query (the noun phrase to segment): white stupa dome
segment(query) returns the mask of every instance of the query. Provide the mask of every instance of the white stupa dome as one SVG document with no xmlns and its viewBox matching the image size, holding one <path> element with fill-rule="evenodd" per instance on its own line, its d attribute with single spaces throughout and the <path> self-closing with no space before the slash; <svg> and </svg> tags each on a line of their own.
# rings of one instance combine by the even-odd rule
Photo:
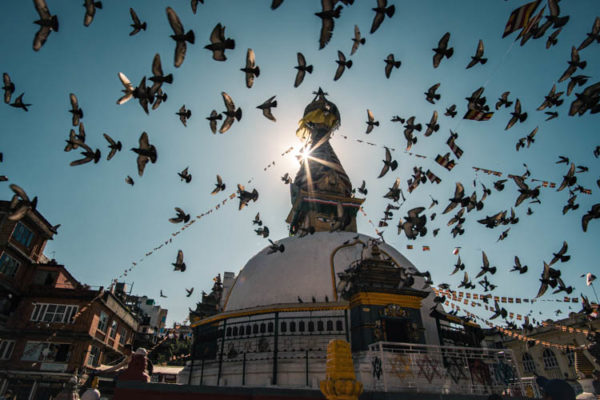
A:
<svg viewBox="0 0 600 400">
<path fill-rule="evenodd" d="M 281 304 L 299 303 L 298 297 L 305 303 L 311 303 L 313 296 L 317 302 L 334 301 L 336 297 L 335 288 L 339 282 L 338 273 L 343 272 L 352 262 L 361 259 L 362 245 L 341 248 L 333 258 L 334 272 L 332 277 L 331 258 L 332 253 L 346 242 L 351 243 L 357 238 L 365 243 L 374 238 L 366 235 L 343 231 L 341 232 L 320 232 L 302 237 L 289 237 L 276 242 L 285 246 L 285 251 L 268 254 L 269 248 L 264 249 L 250 259 L 238 275 L 224 302 L 224 312 Z M 388 244 L 382 243 L 378 247 L 409 272 L 418 272 L 414 265 L 399 252 Z M 422 288 L 424 280 L 420 277 L 415 277 L 414 288 Z M 432 295 L 423 301 L 424 306 L 430 303 Z"/>
</svg>

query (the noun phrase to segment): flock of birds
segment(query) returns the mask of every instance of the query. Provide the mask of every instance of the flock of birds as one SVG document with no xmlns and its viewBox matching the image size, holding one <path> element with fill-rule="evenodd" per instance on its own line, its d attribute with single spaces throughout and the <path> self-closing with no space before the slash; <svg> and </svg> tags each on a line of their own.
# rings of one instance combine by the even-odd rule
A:
<svg viewBox="0 0 600 400">
<path fill-rule="evenodd" d="M 565 102 L 563 95 L 571 96 L 577 87 L 582 88 L 580 93 L 574 93 L 568 112 L 569 116 L 600 113 L 600 82 L 588 84 L 589 75 L 575 74 L 586 68 L 586 61 L 581 60 L 580 52 L 595 43 L 600 43 L 600 17 L 596 17 L 590 31 L 578 47 L 573 46 L 567 68 L 557 80 L 559 84 L 568 80 L 566 89 L 561 91 L 555 83 L 536 111 L 544 111 L 548 121 L 559 116 L 557 109 Z M 123 104 L 135 98 L 146 114 L 157 109 L 168 97 L 164 89 L 174 81 L 173 73 L 164 74 L 160 55 L 156 54 L 152 60 L 150 77 L 143 76 L 136 87 L 122 71 L 117 74 L 123 88 L 117 104 Z M 540 186 L 535 186 L 528 180 L 531 174 L 526 165 L 522 176 L 510 176 L 519 192 L 513 209 L 498 211 L 477 221 L 489 229 L 504 227 L 497 240 L 504 240 L 510 233 L 511 226 L 519 222 L 515 209 L 525 202 L 540 203 Z M 463 225 L 471 211 L 481 211 L 492 189 L 482 184 L 482 196 L 475 190 L 468 196 L 462 182 L 456 182 L 454 193 L 441 215 L 460 209 L 447 223 L 453 237 L 465 234 Z M 82 157 L 69 163 L 73 166 L 100 162 L 102 151 L 87 144 L 83 121 L 84 113 L 75 94 L 70 93 L 72 124 L 64 151 L 80 150 Z M 569 21 L 569 17 L 561 15 L 557 0 L 548 0 L 549 15 L 537 19 L 521 37 L 521 46 L 529 40 L 542 38 L 551 27 L 555 31 L 547 36 L 547 49 L 557 44 L 559 35 Z M 407 239 L 414 240 L 427 234 L 427 222 L 435 220 L 436 212 L 424 213 L 439 205 L 439 201 L 432 198 L 431 206 L 411 208 L 397 224 L 398 234 L 404 233 Z M 556 263 L 569 261 L 567 241 L 542 269 L 537 297 L 544 295 L 550 286 L 555 293 L 572 293 L 574 289 L 564 283 Z M 318 42 L 320 50 L 331 41 L 336 22 L 345 7 L 353 6 L 354 0 L 321 0 L 322 9 L 314 14 L 322 21 Z M 166 7 L 166 17 L 173 31 L 171 37 L 175 43 L 173 66 L 178 69 L 184 62 L 188 45 L 194 45 L 196 38 L 193 30 L 186 30 L 172 7 Z M 577 193 L 589 193 L 589 189 L 578 184 L 577 175 L 588 172 L 588 168 L 561 156 L 558 162 L 569 166 L 557 191 L 568 190 L 570 195 L 562 213 L 578 210 Z M 211 132 L 225 133 L 242 118 L 242 111 L 227 92 L 221 92 L 225 111 L 212 110 L 207 118 Z M 429 137 L 440 130 L 438 110 L 434 110 L 430 121 L 425 124 L 417 122 L 415 116 L 393 116 L 391 122 L 403 124 L 407 152 L 418 143 L 417 133 L 425 128 L 424 137 Z M 34 37 L 33 50 L 40 51 L 52 32 L 59 32 L 59 18 L 50 12 L 45 0 L 32 0 L 40 18 L 33 22 L 40 27 Z M 226 36 L 224 25 L 216 23 L 204 48 L 210 51 L 214 61 L 225 62 L 227 52 L 235 49 L 235 40 Z M 494 108 L 498 111 L 513 107 L 505 131 L 528 119 L 528 114 L 519 98 L 511 99 L 507 90 L 499 96 Z M 139 137 L 138 146 L 130 149 L 136 154 L 138 174 L 141 178 L 148 163 L 155 164 L 159 153 L 144 131 Z M 484 95 L 484 87 L 479 87 L 467 98 L 466 111 L 470 119 L 488 120 L 493 112 Z M 378 227 L 386 227 L 406 199 L 398 177 L 384 197 L 390 200 Z M 15 194 L 11 203 L 10 219 L 21 219 L 27 211 L 36 207 L 37 197 L 30 201 L 23 189 L 12 183 L 11 188 Z M 432 64 L 435 69 L 454 55 L 451 34 L 447 31 L 433 48 Z M 376 0 L 370 34 L 375 33 L 384 22 L 394 17 L 396 7 L 385 0 Z M 30 105 L 24 101 L 24 92 L 13 99 L 16 88 L 8 73 L 3 73 L 4 103 L 28 112 Z M 497 266 L 491 266 L 486 254 L 482 251 L 483 262 L 475 279 L 485 292 L 491 292 L 498 287 L 487 279 L 497 272 Z M 250 89 L 260 74 L 254 51 L 247 48 L 245 64 L 240 70 L 244 73 L 246 86 Z M 315 68 L 298 51 L 294 87 L 301 85 L 307 73 L 311 74 Z M 408 192 L 434 178 L 420 167 L 414 167 L 412 178 L 408 180 Z M 237 184 L 239 209 L 258 199 L 258 192 Z M 476 286 L 469 276 L 459 255 L 450 275 L 465 271 L 459 287 L 473 290 Z M 84 26 L 90 26 L 102 5 L 100 1 L 85 0 Z M 352 66 L 352 60 L 338 50 L 337 68 L 333 79 L 337 82 Z M 474 54 L 465 69 L 486 64 L 484 41 L 479 40 Z M 257 107 L 268 120 L 277 121 L 272 110 L 278 106 L 275 94 Z M 402 62 L 392 53 L 384 58 L 384 75 L 389 79 L 395 69 L 401 68 Z M 442 97 L 440 81 L 424 92 L 426 102 L 436 106 Z M 108 148 L 107 162 L 124 149 L 121 142 L 104 133 Z M 130 9 L 132 36 L 147 30 L 148 24 L 140 19 L 134 10 Z M 399 166 L 387 147 L 379 179 Z M 600 203 L 596 203 L 581 219 L 584 233 L 592 219 L 600 219 Z M 350 57 L 367 43 L 355 24 Z M 531 133 L 517 140 L 516 151 L 533 145 L 538 130 L 537 126 Z M 257 214 L 252 223 L 257 235 L 268 239 L 269 229 Z M 175 206 L 175 216 L 168 220 L 175 224 L 190 222 L 191 215 Z M 380 124 L 372 110 L 367 110 L 366 134 L 371 134 Z M 193 113 L 184 103 L 175 114 L 185 127 Z M 184 251 L 179 250 L 173 266 L 175 271 L 185 272 Z M 528 267 L 516 256 L 511 272 L 528 273 Z M 218 174 L 212 195 L 224 191 L 227 186 Z M 285 252 L 284 246 L 269 239 L 269 253 Z M 188 185 L 193 179 L 187 167 L 176 175 Z M 444 110 L 444 116 L 455 118 L 459 111 L 455 103 Z M 504 190 L 507 179 L 499 179 L 492 185 L 497 192 Z M 506 311 L 496 304 L 493 319 L 499 316 L 506 318 Z M 353 191 L 365 196 L 368 192 L 366 181 Z M 191 0 L 191 9 L 194 15 L 201 0 Z M 459 135 L 451 130 L 449 141 L 454 144 Z M 292 178 L 287 174 L 280 179 L 286 184 L 292 184 Z M 284 0 L 273 0 L 271 6 L 274 11 Z M 132 187 L 135 183 L 130 175 L 124 180 Z M 455 154 L 459 159 L 463 151 L 456 146 Z M 331 230 L 343 229 L 344 223 L 338 223 Z M 600 145 L 593 152 L 596 158 L 600 157 Z M 344 217 L 337 210 L 336 222 Z M 528 206 L 527 215 L 533 214 L 532 207 Z M 439 233 L 440 228 L 434 228 L 433 237 Z M 192 289 L 186 289 L 188 298 L 193 293 Z M 440 296 L 435 301 L 442 304 Z"/>
</svg>

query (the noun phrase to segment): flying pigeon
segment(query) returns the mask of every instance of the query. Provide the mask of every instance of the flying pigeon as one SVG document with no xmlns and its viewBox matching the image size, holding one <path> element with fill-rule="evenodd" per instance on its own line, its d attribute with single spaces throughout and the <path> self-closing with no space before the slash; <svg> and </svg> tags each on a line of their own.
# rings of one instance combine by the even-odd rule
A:
<svg viewBox="0 0 600 400">
<path fill-rule="evenodd" d="M 185 127 L 187 127 L 187 120 L 191 117 L 192 113 L 190 109 L 189 111 L 184 104 L 175 114 L 178 115 L 180 120 L 184 126 Z"/>
<path fill-rule="evenodd" d="M 80 119 L 83 118 L 83 110 L 79 107 L 78 100 L 75 94 L 71 93 L 70 92 L 69 99 L 70 97 L 71 108 L 69 111 L 72 115 L 72 125 L 75 126 L 79 125 Z"/>
<path fill-rule="evenodd" d="M 221 134 L 226 132 L 231 126 L 235 120 L 240 121 L 242 117 L 242 110 L 238 106 L 237 110 L 232 99 L 226 92 L 221 92 L 226 109 L 223 113 L 226 117 L 219 131 Z"/>
<path fill-rule="evenodd" d="M 347 61 L 345 56 L 344 55 L 341 51 L 338 51 L 338 60 L 335 61 L 338 65 L 334 78 L 334 81 L 337 81 L 341 77 L 344 72 L 346 68 L 350 69 L 352 65 L 352 60 Z"/>
<path fill-rule="evenodd" d="M 186 167 L 185 169 L 180 172 L 177 173 L 181 180 L 181 181 L 185 181 L 186 183 L 190 183 L 192 179 L 192 175 L 188 172 L 189 167 Z"/>
<path fill-rule="evenodd" d="M 319 41 L 319 49 L 323 49 L 327 45 L 331 39 L 335 25 L 334 20 L 340 17 L 343 7 L 339 6 L 334 9 L 335 0 L 321 0 L 322 8 L 320 12 L 315 13 L 321 20 L 321 27 Z"/>
<path fill-rule="evenodd" d="M 389 170 L 391 168 L 392 171 L 396 171 L 395 170 L 398 166 L 398 164 L 396 160 L 392 160 L 391 153 L 389 149 L 390 148 L 385 147 L 385 160 L 383 160 L 384 164 L 384 165 L 378 177 L 379 178 L 383 177 Z"/>
<path fill-rule="evenodd" d="M 366 123 L 367 123 L 367 127 L 366 134 L 367 134 L 371 133 L 375 126 L 379 126 L 379 121 L 375 121 L 373 113 L 368 109 L 367 110 L 367 115 L 368 119 Z"/>
<path fill-rule="evenodd" d="M 150 144 L 147 133 L 143 132 L 139 139 L 139 148 L 132 148 L 131 150 L 138 154 L 137 161 L 138 170 L 139 176 L 143 176 L 144 170 L 146 165 L 149 161 L 154 164 L 157 159 L 157 152 L 155 146 Z"/>
<path fill-rule="evenodd" d="M 247 51 L 245 67 L 240 69 L 245 73 L 245 80 L 247 88 L 252 88 L 255 78 L 259 77 L 260 73 L 260 68 L 256 65 L 255 60 L 255 55 L 253 50 L 249 48 Z"/>
<path fill-rule="evenodd" d="M 90 0 L 84 0 L 85 13 L 84 20 L 84 26 L 88 27 L 93 21 L 96 11 L 96 9 L 102 9 L 102 2 L 98 1 Z"/>
<path fill-rule="evenodd" d="M 59 28 L 59 24 L 58 19 L 56 15 L 51 15 L 47 5 L 46 0 L 34 0 L 34 4 L 37 12 L 41 18 L 33 22 L 41 27 L 36 34 L 34 38 L 33 47 L 34 51 L 39 51 L 46 41 L 51 31 L 58 32 Z"/>
<path fill-rule="evenodd" d="M 297 55 L 298 65 L 294 67 L 294 68 L 298 70 L 295 80 L 294 87 L 298 87 L 302 82 L 304 78 L 307 71 L 310 75 L 311 74 L 313 70 L 313 66 L 311 65 L 307 65 L 305 58 L 302 53 L 298 52 Z"/>
<path fill-rule="evenodd" d="M 482 40 L 479 40 L 478 47 L 477 47 L 475 56 L 471 56 L 471 60 L 465 69 L 469 69 L 476 65 L 476 64 L 481 63 L 482 65 L 486 64 L 487 60 L 487 58 L 483 58 L 484 49 L 484 45 Z"/>
<path fill-rule="evenodd" d="M 174 66 L 177 68 L 181 66 L 184 60 L 187 48 L 186 41 L 193 45 L 195 41 L 195 36 L 193 30 L 189 30 L 186 34 L 182 24 L 179 18 L 175 12 L 171 7 L 167 7 L 166 10 L 169 23 L 175 35 L 169 35 L 176 42 L 176 46 L 174 56 Z"/>
<path fill-rule="evenodd" d="M 394 15 L 395 11 L 395 7 L 396 6 L 392 5 L 388 7 L 388 0 L 377 0 L 377 7 L 372 9 L 376 13 L 371 26 L 370 33 L 373 34 L 379 28 L 386 16 L 390 18 Z"/>
<path fill-rule="evenodd" d="M 223 182 L 222 178 L 218 175 L 216 176 L 217 180 L 217 182 L 215 185 L 215 189 L 210 193 L 213 195 L 221 191 L 224 191 L 226 187 L 226 186 Z"/>
<path fill-rule="evenodd" d="M 450 33 L 448 32 L 443 35 L 443 37 L 439 40 L 437 48 L 432 49 L 435 53 L 433 57 L 433 65 L 436 69 L 440 64 L 443 58 L 444 57 L 449 58 L 453 55 L 454 49 L 452 48 L 448 48 L 448 42 L 450 38 Z"/>
<path fill-rule="evenodd" d="M 357 25 L 355 25 L 354 30 L 354 37 L 352 38 L 353 44 L 350 55 L 354 55 L 355 51 L 356 52 L 360 45 L 364 45 L 366 41 L 363 37 L 362 39 L 360 31 Z"/>
<path fill-rule="evenodd" d="M 385 77 L 389 79 L 391 75 L 391 73 L 393 69 L 394 68 L 398 69 L 401 65 L 401 61 L 396 61 L 393 54 L 390 53 L 384 61 L 386 63 L 385 70 Z"/>
<path fill-rule="evenodd" d="M 182 250 L 178 250 L 176 260 L 176 262 L 172 264 L 174 268 L 174 271 L 178 271 L 183 272 L 186 270 L 186 265 L 184 261 L 184 255 Z"/>
<path fill-rule="evenodd" d="M 108 134 L 104 133 L 103 135 L 109 144 L 110 151 L 107 157 L 107 161 L 111 159 L 117 153 L 115 152 L 121 151 L 122 147 L 122 145 L 120 141 L 115 142 Z"/>
<path fill-rule="evenodd" d="M 271 108 L 276 108 L 277 106 L 277 102 L 278 101 L 274 100 L 276 96 L 272 96 L 260 105 L 255 108 L 261 109 L 264 116 L 268 119 L 274 122 L 276 121 L 276 118 L 273 116 Z"/>
<path fill-rule="evenodd" d="M 132 36 L 138 33 L 142 30 L 146 31 L 147 26 L 147 22 L 141 22 L 133 8 L 130 8 L 130 14 L 133 22 L 130 26 L 134 29 L 129 33 L 129 36 Z"/>
</svg>

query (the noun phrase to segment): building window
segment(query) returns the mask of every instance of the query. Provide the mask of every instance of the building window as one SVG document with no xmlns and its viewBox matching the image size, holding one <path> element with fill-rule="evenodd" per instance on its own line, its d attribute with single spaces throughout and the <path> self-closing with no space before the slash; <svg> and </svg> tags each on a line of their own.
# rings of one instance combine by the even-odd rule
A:
<svg viewBox="0 0 600 400">
<path fill-rule="evenodd" d="M 74 323 L 74 316 L 78 310 L 78 306 L 76 305 L 55 304 L 35 303 L 33 311 L 30 320 L 36 322 L 40 321 L 50 323 Z"/>
<path fill-rule="evenodd" d="M 534 373 L 536 370 L 534 361 L 530 354 L 526 352 L 527 353 L 523 353 L 522 360 L 523 367 L 525 372 L 532 373 Z"/>
<path fill-rule="evenodd" d="M 0 258 L 0 273 L 10 277 L 14 277 L 20 264 L 19 262 L 4 252 Z"/>
<path fill-rule="evenodd" d="M 319 320 L 317 323 L 317 330 L 320 331 L 320 332 L 324 330 L 324 324 L 322 320 Z"/>
<path fill-rule="evenodd" d="M 100 362 L 100 357 L 101 353 L 99 348 L 95 346 L 91 346 L 87 361 L 87 365 L 90 366 L 95 367 L 99 366 Z"/>
<path fill-rule="evenodd" d="M 569 349 L 566 351 L 566 355 L 568 360 L 568 366 L 570 367 L 575 365 L 575 354 L 573 350 Z"/>
<path fill-rule="evenodd" d="M 281 321 L 280 328 L 281 332 L 284 333 L 287 331 L 287 324 L 284 320 L 282 323 Z"/>
<path fill-rule="evenodd" d="M 339 331 L 343 331 L 343 322 L 341 320 L 337 320 L 336 323 L 336 330 Z"/>
<path fill-rule="evenodd" d="M 305 323 L 304 321 L 300 321 L 299 324 L 299 332 L 304 332 L 305 330 Z"/>
<path fill-rule="evenodd" d="M 328 320 L 326 324 L 327 330 L 328 331 L 333 331 L 333 322 L 334 321 Z"/>
<path fill-rule="evenodd" d="M 226 336 L 229 337 L 230 337 L 232 332 L 232 328 L 230 327 L 228 327 L 226 331 Z"/>
<path fill-rule="evenodd" d="M 232 335 L 235 337 L 236 336 L 238 336 L 238 327 L 236 327 L 238 326 L 234 327 L 232 331 Z"/>
<path fill-rule="evenodd" d="M 313 332 L 315 328 L 314 323 L 313 321 L 309 321 L 308 326 L 308 330 L 309 332 Z"/>
<path fill-rule="evenodd" d="M 101 331 L 102 332 L 106 332 L 106 330 L 108 326 L 108 316 L 105 312 L 101 311 L 99 317 L 97 328 L 97 330 Z"/>
<path fill-rule="evenodd" d="M 267 327 L 267 331 L 270 333 L 272 333 L 274 329 L 274 327 L 273 322 L 269 322 Z"/>
<path fill-rule="evenodd" d="M 33 232 L 26 227 L 25 225 L 20 222 L 18 222 L 13 232 L 12 237 L 26 248 L 29 248 L 33 239 Z"/>
<path fill-rule="evenodd" d="M 14 340 L 0 340 L 0 359 L 3 360 L 7 360 L 11 357 L 15 342 Z"/>
<path fill-rule="evenodd" d="M 543 353 L 543 357 L 544 367 L 546 369 L 558 369 L 559 367 L 558 362 L 554 353 L 551 349 L 547 348 L 546 348 Z"/>
<path fill-rule="evenodd" d="M 253 334 L 257 334 L 258 332 L 258 326 L 259 325 L 255 324 L 253 326 Z"/>
<path fill-rule="evenodd" d="M 291 321 L 290 324 L 290 332 L 295 332 L 296 330 L 296 325 L 295 321 Z"/>
<path fill-rule="evenodd" d="M 122 326 L 120 331 L 119 344 L 121 345 L 125 345 L 127 337 L 127 332 L 126 328 Z"/>
<path fill-rule="evenodd" d="M 116 337 L 118 325 L 116 320 L 113 320 L 111 326 L 110 330 L 109 335 L 112 339 L 115 339 Z"/>
<path fill-rule="evenodd" d="M 25 346 L 21 360 L 26 361 L 64 362 L 64 363 L 68 362 L 70 355 L 70 345 L 68 344 L 43 342 L 34 342 L 28 341 Z"/>
<path fill-rule="evenodd" d="M 266 331 L 266 327 L 265 323 L 261 323 L 260 326 L 260 333 L 263 333 L 263 335 Z"/>
</svg>

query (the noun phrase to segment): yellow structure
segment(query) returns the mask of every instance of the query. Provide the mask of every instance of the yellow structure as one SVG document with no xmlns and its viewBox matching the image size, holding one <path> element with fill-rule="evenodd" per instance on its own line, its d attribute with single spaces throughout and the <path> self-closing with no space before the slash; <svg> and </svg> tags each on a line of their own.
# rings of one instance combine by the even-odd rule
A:
<svg viewBox="0 0 600 400">
<path fill-rule="evenodd" d="M 326 380 L 320 382 L 320 390 L 328 400 L 356 400 L 363 391 L 363 387 L 362 383 L 356 380 L 350 344 L 343 340 L 331 340 L 327 347 L 326 376 Z"/>
</svg>

